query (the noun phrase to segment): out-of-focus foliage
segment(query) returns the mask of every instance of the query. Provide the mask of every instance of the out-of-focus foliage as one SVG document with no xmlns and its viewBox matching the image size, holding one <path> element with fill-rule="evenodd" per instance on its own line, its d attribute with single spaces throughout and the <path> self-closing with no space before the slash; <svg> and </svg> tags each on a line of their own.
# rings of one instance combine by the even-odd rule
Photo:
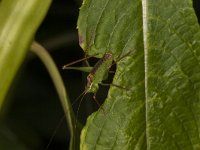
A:
<svg viewBox="0 0 200 150">
<path fill-rule="evenodd" d="M 17 71 L 24 60 L 25 56 L 34 37 L 35 33 L 46 14 L 50 4 L 52 0 L 42 0 L 44 1 L 36 0 L 19 0 L 15 1 L 11 0 L 2 0 L 0 3 L 0 60 L 0 82 L 1 80 L 0 89 L 0 110 L 4 100 L 11 83 L 16 74 Z"/>
</svg>

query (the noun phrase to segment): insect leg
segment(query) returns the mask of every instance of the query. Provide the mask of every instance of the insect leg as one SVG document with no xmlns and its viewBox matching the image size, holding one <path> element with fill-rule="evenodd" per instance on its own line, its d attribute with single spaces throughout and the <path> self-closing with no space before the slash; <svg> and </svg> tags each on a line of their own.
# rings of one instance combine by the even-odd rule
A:
<svg viewBox="0 0 200 150">
<path fill-rule="evenodd" d="M 93 99 L 99 107 L 101 110 L 102 108 L 102 110 L 105 116 L 105 113 L 106 115 L 105 111 L 96 98 L 96 93 L 94 93 L 93 98 Z"/>
<path fill-rule="evenodd" d="M 114 86 L 124 90 L 128 90 L 128 88 L 123 87 L 112 83 L 108 84 L 110 83 L 100 83 L 101 85 L 108 86 Z"/>
</svg>

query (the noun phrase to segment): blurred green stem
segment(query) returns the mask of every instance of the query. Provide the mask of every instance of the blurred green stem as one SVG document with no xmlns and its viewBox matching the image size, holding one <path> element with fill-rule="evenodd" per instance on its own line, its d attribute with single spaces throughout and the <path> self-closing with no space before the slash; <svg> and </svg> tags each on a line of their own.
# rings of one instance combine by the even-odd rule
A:
<svg viewBox="0 0 200 150">
<path fill-rule="evenodd" d="M 70 132 L 71 137 L 70 146 L 72 150 L 75 145 L 75 143 L 74 138 L 75 140 L 75 130 L 74 121 L 75 119 L 73 111 L 71 105 L 70 101 L 66 92 L 66 90 L 64 84 L 57 68 L 53 60 L 45 48 L 40 45 L 39 43 L 35 42 L 34 41 L 31 47 L 31 51 L 35 53 L 41 60 L 44 64 L 50 75 L 54 84 L 60 100 L 66 117 L 68 124 Z"/>
</svg>

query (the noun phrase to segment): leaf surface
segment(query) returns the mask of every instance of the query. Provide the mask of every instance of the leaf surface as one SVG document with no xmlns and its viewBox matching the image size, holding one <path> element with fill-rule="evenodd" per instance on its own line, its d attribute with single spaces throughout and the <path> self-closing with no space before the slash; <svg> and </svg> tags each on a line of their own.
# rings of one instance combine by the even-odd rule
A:
<svg viewBox="0 0 200 150">
<path fill-rule="evenodd" d="M 137 0 L 84 0 L 80 11 L 78 24 L 80 44 L 84 51 L 90 55 L 99 54 L 99 58 L 106 52 L 112 52 L 117 65 L 117 69 L 112 83 L 126 88 L 126 90 L 111 86 L 106 99 L 102 107 L 107 114 L 102 113 L 101 109 L 90 116 L 87 121 L 86 125 L 82 131 L 80 149 L 85 150 L 106 150 L 113 149 L 115 150 L 150 149 L 154 150 L 159 149 L 179 149 L 183 150 L 200 149 L 200 45 L 200 29 L 193 8 L 191 0 L 156 0 L 145 0 L 141 1 Z M 118 59 L 131 51 L 130 55 L 117 62 Z"/>
</svg>

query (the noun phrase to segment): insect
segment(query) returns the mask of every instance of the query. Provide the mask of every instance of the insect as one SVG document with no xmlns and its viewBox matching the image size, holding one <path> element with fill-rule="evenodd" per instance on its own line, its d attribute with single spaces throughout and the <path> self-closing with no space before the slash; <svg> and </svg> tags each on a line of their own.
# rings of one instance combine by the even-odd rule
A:
<svg viewBox="0 0 200 150">
<path fill-rule="evenodd" d="M 99 88 L 99 83 L 100 85 L 102 81 L 106 79 L 108 75 L 108 71 L 112 65 L 113 59 L 113 58 L 112 54 L 107 52 L 107 53 L 104 54 L 104 55 L 96 64 L 88 75 L 87 78 L 87 84 L 85 88 L 84 94 L 89 93 L 94 93 L 93 99 L 94 97 L 94 99 L 97 103 L 99 106 L 98 101 L 96 101 L 96 94 Z"/>
<path fill-rule="evenodd" d="M 93 98 L 100 109 L 100 104 L 96 98 L 96 94 L 99 89 L 99 84 L 106 85 L 110 85 L 115 86 L 119 88 L 125 89 L 126 88 L 113 84 L 106 84 L 101 82 L 106 79 L 107 79 L 108 75 L 110 69 L 113 64 L 114 58 L 112 53 L 110 52 L 106 52 L 101 59 L 97 62 L 93 68 L 91 67 L 81 67 L 77 68 L 73 67 L 67 67 L 73 64 L 81 61 L 90 57 L 84 58 L 79 60 L 63 66 L 63 69 L 68 69 L 83 70 L 87 72 L 90 71 L 90 72 L 87 77 L 87 83 L 85 87 L 85 89 L 81 95 L 73 102 L 76 102 L 82 95 L 82 97 L 79 104 L 77 112 L 77 116 L 78 116 L 78 112 L 82 101 L 85 94 L 86 95 L 88 93 L 93 93 Z M 127 53 L 127 54 L 121 57 L 118 61 L 130 54 L 130 52 Z M 105 112 L 102 107 L 103 112 L 105 113 Z"/>
<path fill-rule="evenodd" d="M 82 101 L 85 94 L 86 95 L 88 93 L 94 93 L 93 98 L 99 107 L 100 107 L 100 104 L 96 98 L 96 94 L 99 88 L 99 84 L 101 84 L 103 80 L 105 80 L 106 79 L 108 75 L 108 71 L 112 65 L 113 60 L 113 56 L 112 53 L 106 52 L 101 59 L 97 62 L 93 68 L 88 68 L 91 70 L 87 77 L 87 83 L 83 92 L 75 101 L 79 99 L 82 95 L 82 97 L 79 104 L 76 116 L 78 116 L 78 112 Z M 62 67 L 65 69 L 68 67 L 66 65 Z M 71 67 L 70 67 L 70 69 L 75 69 Z M 75 124 L 76 126 L 76 123 Z"/>
</svg>

